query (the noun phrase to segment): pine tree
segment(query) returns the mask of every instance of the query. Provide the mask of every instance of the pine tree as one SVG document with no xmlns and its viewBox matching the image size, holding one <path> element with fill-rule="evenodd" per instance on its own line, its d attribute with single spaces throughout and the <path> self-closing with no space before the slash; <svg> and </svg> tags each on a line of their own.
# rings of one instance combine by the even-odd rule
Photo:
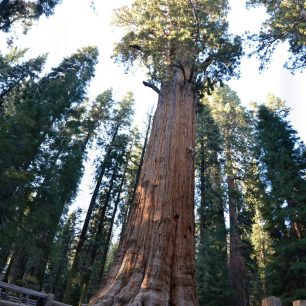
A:
<svg viewBox="0 0 306 306">
<path fill-rule="evenodd" d="M 52 246 L 52 250 L 48 264 L 47 271 L 46 279 L 44 285 L 44 290 L 47 292 L 51 292 L 55 294 L 55 299 L 58 301 L 62 300 L 64 292 L 64 287 L 67 280 L 69 266 L 75 244 L 75 240 L 77 235 L 77 230 L 80 220 L 80 216 L 81 210 L 77 209 L 69 214 L 67 217 L 63 217 L 59 226 L 58 225 L 57 233 Z"/>
<path fill-rule="evenodd" d="M 250 240 L 251 236 L 252 220 L 254 213 L 254 208 L 248 205 L 245 195 L 245 187 L 248 170 L 251 164 L 252 151 L 250 151 L 252 143 L 251 140 L 251 129 L 249 116 L 245 109 L 240 105 L 240 101 L 236 93 L 226 86 L 216 89 L 211 96 L 203 99 L 203 102 L 210 107 L 212 115 L 219 127 L 222 138 L 224 165 L 224 179 L 229 216 L 229 268 L 231 284 L 234 291 L 234 305 L 249 305 L 249 283 L 248 270 L 249 260 L 252 252 Z"/>
<path fill-rule="evenodd" d="M 0 4 L 0 30 L 3 31 L 8 32 L 14 24 L 18 21 L 22 23 L 26 30 L 31 24 L 33 20 L 37 20 L 41 15 L 49 16 L 53 14 L 55 6 L 62 0 L 40 0 L 36 1 L 30 0 L 31 1 L 23 0 L 3 0 Z"/>
<path fill-rule="evenodd" d="M 220 159 L 222 152 L 222 140 L 219 129 L 211 115 L 209 107 L 205 104 L 200 106 L 197 121 L 197 151 L 196 168 L 197 172 L 199 204 L 198 212 L 199 216 L 199 238 L 197 250 L 197 288 L 200 305 L 232 305 L 232 291 L 230 285 L 228 264 L 226 231 L 225 222 L 224 209 L 225 205 L 224 200 L 224 192 L 222 184 L 222 167 Z"/>
<path fill-rule="evenodd" d="M 38 75 L 41 71 L 46 58 L 42 56 L 23 62 L 21 61 L 24 56 L 27 50 L 19 50 L 16 48 L 12 48 L 9 53 L 4 56 L 0 53 L 0 115 L 2 116 L 4 112 L 3 108 L 8 95 L 16 93 L 16 87 L 21 87 L 25 85 L 30 79 L 34 80 L 38 78 Z"/>
<path fill-rule="evenodd" d="M 106 175 L 112 165 L 116 148 L 116 144 L 122 130 L 126 129 L 131 123 L 131 118 L 133 114 L 132 106 L 134 101 L 131 93 L 128 93 L 118 104 L 118 108 L 113 111 L 108 123 L 106 134 L 106 139 L 100 141 L 102 145 L 102 149 L 104 152 L 102 159 L 98 161 L 97 172 L 95 186 L 89 205 L 76 249 L 75 255 L 67 283 L 64 298 L 65 302 L 77 301 L 76 297 L 74 292 L 79 285 L 80 260 L 83 252 L 84 252 L 84 245 L 86 241 L 91 220 L 95 211 L 96 206 L 99 199 L 101 190 L 100 190 Z M 112 101 L 112 92 L 109 90 L 103 93 L 103 99 L 110 101 Z M 89 266 L 93 265 L 96 254 L 92 254 L 92 262 Z M 84 282 L 88 285 L 90 273 L 86 276 L 87 280 Z M 103 223 L 101 226 L 100 233 L 103 229 Z M 101 239 L 99 234 L 96 239 Z M 110 193 L 113 190 L 109 190 Z"/>
<path fill-rule="evenodd" d="M 30 246 L 35 241 L 41 245 L 38 249 L 44 253 L 38 252 L 36 258 L 41 257 L 45 263 L 39 268 L 37 264 L 37 269 L 41 269 L 37 282 L 41 287 L 46 263 L 48 256 L 48 251 L 43 252 L 43 246 L 48 249 L 53 240 L 59 220 L 65 206 L 74 197 L 82 170 L 82 160 L 84 156 L 85 148 L 82 144 L 81 129 L 83 108 L 78 108 L 78 104 L 83 100 L 87 83 L 92 76 L 97 54 L 96 48 L 85 48 L 78 53 L 63 61 L 61 65 L 40 80 L 26 83 L 17 90 L 18 95 L 10 94 L 4 105 L 6 111 L 3 115 L 0 129 L 1 139 L 1 147 L 7 149 L 0 152 L 2 161 L 1 168 L 2 175 L 1 186 L 2 232 L 7 238 L 7 243 L 3 242 L 1 249 L 5 251 L 12 250 L 12 242 L 15 242 L 13 259 L 7 272 L 7 279 L 13 281 L 23 278 L 24 273 L 30 275 L 34 272 L 25 271 L 30 259 L 33 267 L 36 263 L 25 243 L 30 240 Z M 18 150 L 16 155 L 10 154 L 10 150 Z M 62 193 L 59 192 L 58 186 L 61 186 Z M 35 234 L 41 238 L 36 239 Z M 40 229 L 35 231 L 35 226 Z M 72 171 L 73 175 L 68 174 Z"/>
<path fill-rule="evenodd" d="M 304 0 L 287 1 L 277 0 L 247 0 L 248 7 L 264 5 L 269 16 L 269 17 L 263 24 L 259 35 L 254 35 L 250 38 L 256 41 L 257 44 L 254 52 L 261 60 L 261 68 L 265 67 L 270 60 L 274 50 L 279 43 L 288 41 L 289 45 L 289 49 L 291 56 L 286 63 L 285 66 L 293 72 L 304 69 L 306 65 L 305 39 L 306 40 L 305 28 L 306 18 L 306 9 Z"/>
<path fill-rule="evenodd" d="M 86 91 L 86 87 L 94 72 L 94 68 L 97 58 L 97 52 L 96 48 L 88 47 L 66 59 L 56 68 L 38 81 L 31 80 L 8 96 L 3 106 L 6 110 L 2 117 L 0 128 L 0 140 L 1 138 L 0 157 L 1 161 L 0 168 L 1 179 L 0 184 L 0 194 L 1 216 L 0 221 L 3 227 L 6 221 L 10 221 L 14 218 L 16 207 L 21 211 L 25 210 L 19 203 L 20 198 L 24 198 L 23 189 L 33 178 L 31 171 L 32 165 L 42 145 L 47 139 L 52 131 L 54 124 L 64 118 L 68 114 L 73 103 L 79 103 L 83 101 Z M 15 155 L 10 153 L 15 151 Z"/>
<path fill-rule="evenodd" d="M 115 141 L 112 145 L 112 153 L 110 157 L 108 170 L 105 176 L 96 211 L 95 219 L 95 223 L 91 230 L 94 234 L 85 263 L 87 272 L 84 279 L 81 279 L 81 286 L 82 290 L 79 304 L 82 304 L 87 295 L 89 283 L 97 289 L 96 283 L 100 283 L 104 271 L 104 267 L 113 227 L 114 220 L 117 212 L 122 187 L 120 188 L 124 182 L 125 170 L 129 161 L 128 160 L 128 148 L 130 139 L 128 135 L 124 134 L 121 134 L 116 137 Z"/>
<path fill-rule="evenodd" d="M 272 240 L 272 245 L 274 252 L 270 258 L 268 264 L 267 281 L 268 291 L 283 298 L 285 305 L 289 305 L 293 301 L 297 299 L 305 299 L 306 295 L 305 288 L 306 265 L 305 258 L 305 226 L 306 208 L 305 210 L 306 194 L 305 169 L 306 161 L 305 146 L 298 138 L 290 123 L 285 119 L 288 114 L 288 109 L 284 106 L 284 102 L 270 94 L 268 98 L 269 105 L 260 105 L 258 109 L 258 125 L 257 123 L 258 142 L 260 153 L 260 161 L 262 174 L 265 179 L 266 192 L 268 193 L 268 199 L 265 206 L 263 206 L 261 211 L 264 219 L 266 228 Z"/>
</svg>

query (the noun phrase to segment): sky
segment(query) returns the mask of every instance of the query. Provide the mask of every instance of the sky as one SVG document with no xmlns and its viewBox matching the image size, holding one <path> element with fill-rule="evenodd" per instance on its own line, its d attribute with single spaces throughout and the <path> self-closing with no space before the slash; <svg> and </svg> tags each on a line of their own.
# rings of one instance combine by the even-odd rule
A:
<svg viewBox="0 0 306 306">
<path fill-rule="evenodd" d="M 27 57 L 34 57 L 48 52 L 47 70 L 58 65 L 64 57 L 70 55 L 80 48 L 90 45 L 97 45 L 100 54 L 95 76 L 88 90 L 89 99 L 93 99 L 100 93 L 109 88 L 113 88 L 114 99 L 119 99 L 128 91 L 133 91 L 136 102 L 136 115 L 135 120 L 136 124 L 143 126 L 148 111 L 157 101 L 156 93 L 142 85 L 142 81 L 146 79 L 145 73 L 135 66 L 133 73 L 125 74 L 123 68 L 110 59 L 115 41 L 119 41 L 124 29 L 111 25 L 113 9 L 132 2 L 128 0 L 94 0 L 95 9 L 90 7 L 90 0 L 62 0 L 62 4 L 56 7 L 54 15 L 48 18 L 42 17 L 32 27 L 26 35 L 18 35 L 15 45 L 21 48 L 28 48 Z M 273 57 L 271 65 L 262 73 L 258 72 L 259 64 L 255 58 L 243 58 L 241 66 L 241 75 L 239 80 L 231 80 L 228 84 L 236 91 L 243 105 L 248 106 L 251 101 L 264 102 L 267 95 L 270 92 L 285 100 L 292 110 L 289 118 L 302 140 L 306 143 L 306 72 L 293 75 L 282 67 L 288 56 L 286 43 L 278 48 Z M 259 30 L 260 26 L 266 15 L 264 8 L 245 10 L 245 0 L 230 0 L 231 10 L 229 14 L 230 31 L 235 34 L 241 34 L 247 31 L 255 32 Z M 89 166 L 81 183 L 80 192 L 74 205 L 86 208 L 89 202 L 92 183 L 91 171 Z M 0 33 L 0 50 L 5 53 L 5 36 Z"/>
</svg>

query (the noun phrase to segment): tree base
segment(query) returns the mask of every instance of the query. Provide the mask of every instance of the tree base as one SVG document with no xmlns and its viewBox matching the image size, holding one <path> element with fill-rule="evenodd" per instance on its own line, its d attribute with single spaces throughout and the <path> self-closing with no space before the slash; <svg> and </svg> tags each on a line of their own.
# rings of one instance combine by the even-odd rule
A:
<svg viewBox="0 0 306 306">
<path fill-rule="evenodd" d="M 115 297 L 109 296 L 105 296 L 103 297 L 103 301 L 99 301 L 99 302 L 94 305 L 96 306 L 124 306 L 122 305 L 131 306 L 167 306 L 171 305 L 171 301 L 170 303 L 168 299 L 164 300 L 159 294 L 152 290 L 147 291 L 147 290 L 144 292 L 140 292 L 131 300 L 129 300 L 129 297 L 120 297 L 120 294 Z"/>
</svg>

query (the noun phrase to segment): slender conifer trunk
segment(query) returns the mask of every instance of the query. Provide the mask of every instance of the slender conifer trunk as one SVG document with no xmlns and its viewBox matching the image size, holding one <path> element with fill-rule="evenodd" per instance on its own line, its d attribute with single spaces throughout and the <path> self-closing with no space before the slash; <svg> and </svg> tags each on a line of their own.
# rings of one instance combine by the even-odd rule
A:
<svg viewBox="0 0 306 306">
<path fill-rule="evenodd" d="M 85 243 L 90 221 L 94 208 L 95 208 L 96 202 L 102 182 L 110 157 L 113 148 L 112 146 L 118 134 L 120 126 L 119 125 L 115 127 L 108 149 L 101 165 L 101 167 L 91 199 L 89 205 L 84 222 L 80 235 L 78 243 L 76 247 L 75 256 L 73 260 L 71 269 L 69 273 L 68 279 L 66 283 L 66 286 L 63 300 L 67 303 L 71 302 L 72 282 L 76 276 L 81 254 L 83 247 Z"/>
<path fill-rule="evenodd" d="M 226 157 L 228 165 L 228 174 L 227 178 L 229 206 L 230 235 L 230 249 L 229 266 L 230 276 L 235 296 L 235 306 L 245 306 L 249 305 L 247 293 L 247 288 L 248 284 L 246 264 L 245 259 L 242 253 L 242 244 L 238 230 L 238 216 L 237 212 L 238 208 L 237 201 L 237 193 L 235 181 L 233 174 L 232 164 L 231 149 L 229 144 L 227 144 Z"/>
<path fill-rule="evenodd" d="M 194 85 L 183 81 L 178 76 L 162 86 L 157 108 L 136 194 L 131 213 L 128 219 L 125 232 L 117 256 L 104 285 L 92 300 L 90 304 L 109 305 L 148 305 L 153 306 L 186 305 L 190 306 L 197 305 L 195 290 L 194 211 L 194 157 L 195 135 L 195 111 L 196 97 Z"/>
</svg>

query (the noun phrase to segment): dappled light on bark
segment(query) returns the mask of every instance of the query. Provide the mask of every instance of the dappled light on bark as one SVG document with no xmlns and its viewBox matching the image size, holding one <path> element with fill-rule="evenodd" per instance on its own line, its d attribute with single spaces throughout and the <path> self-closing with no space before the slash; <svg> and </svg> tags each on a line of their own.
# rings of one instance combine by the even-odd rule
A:
<svg viewBox="0 0 306 306">
<path fill-rule="evenodd" d="M 125 233 L 122 240 L 117 257 L 103 287 L 91 301 L 91 304 L 108 305 L 198 305 L 195 293 L 194 248 L 194 218 L 193 214 L 194 174 L 195 108 L 196 97 L 193 84 L 184 82 L 178 74 L 170 81 L 162 86 L 158 104 L 153 123 L 152 130 L 134 202 L 128 219 Z"/>
</svg>

